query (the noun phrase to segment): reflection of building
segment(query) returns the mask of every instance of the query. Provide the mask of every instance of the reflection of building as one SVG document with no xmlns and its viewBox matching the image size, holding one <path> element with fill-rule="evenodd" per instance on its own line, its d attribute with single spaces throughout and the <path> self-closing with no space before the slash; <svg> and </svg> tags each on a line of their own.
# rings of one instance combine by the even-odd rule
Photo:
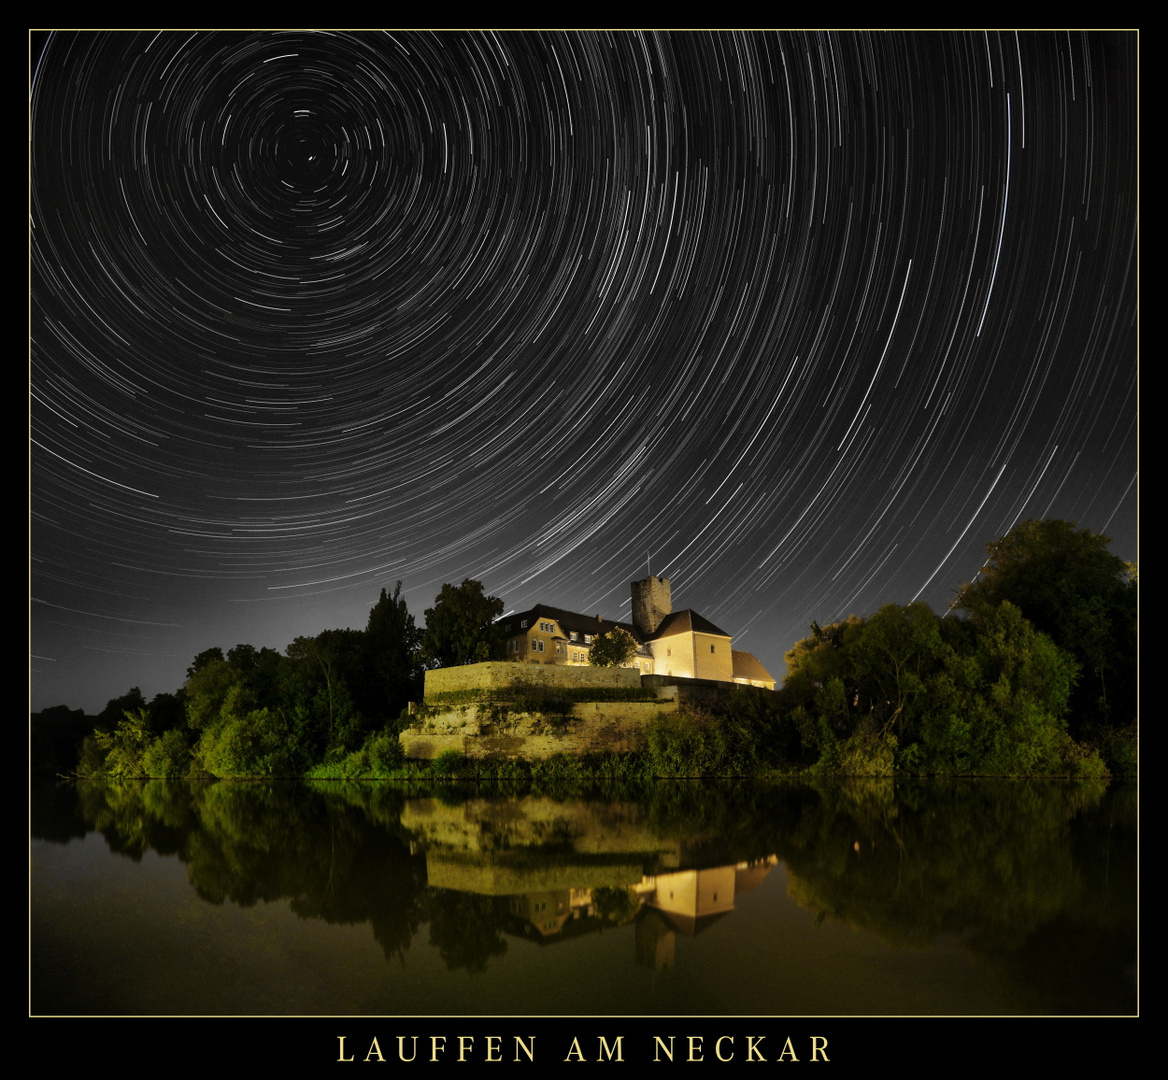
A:
<svg viewBox="0 0 1168 1080">
<path fill-rule="evenodd" d="M 757 887 L 778 861 L 774 855 L 753 862 L 683 870 L 643 876 L 639 882 L 622 887 L 630 902 L 626 915 L 620 922 L 635 921 L 635 951 L 638 964 L 661 972 L 673 966 L 677 937 L 696 937 L 734 909 L 736 897 Z M 504 930 L 546 945 L 613 928 L 613 922 L 606 918 L 595 887 L 577 887 L 513 894 L 508 899 L 509 923 Z"/>
<path fill-rule="evenodd" d="M 474 799 L 452 807 L 431 799 L 408 799 L 400 819 L 412 838 L 412 851 L 426 855 L 426 882 L 434 889 L 498 899 L 503 914 L 499 930 L 547 946 L 636 922 L 634 946 L 638 963 L 660 971 L 672 966 L 677 937 L 695 937 L 734 910 L 737 898 L 759 887 L 779 861 L 775 854 L 750 861 L 720 862 L 728 853 L 700 856 L 682 839 L 665 840 L 639 804 L 529 799 Z"/>
<path fill-rule="evenodd" d="M 627 666 L 636 668 L 640 673 L 752 685 L 774 690 L 775 681 L 752 653 L 732 649 L 730 635 L 693 610 L 672 611 L 670 581 L 652 576 L 632 584 L 632 623 L 622 623 L 542 605 L 504 617 L 502 623 L 504 637 L 502 657 L 510 660 L 558 665 L 587 665 L 596 636 L 616 627 L 629 633 L 637 643 L 637 653 Z"/>
<path fill-rule="evenodd" d="M 671 872 L 645 879 L 644 907 L 636 927 L 636 962 L 658 972 L 673 966 L 677 935 L 695 937 L 734 909 L 736 896 L 756 889 L 777 863 L 777 856 L 771 856 L 750 862 Z"/>
</svg>

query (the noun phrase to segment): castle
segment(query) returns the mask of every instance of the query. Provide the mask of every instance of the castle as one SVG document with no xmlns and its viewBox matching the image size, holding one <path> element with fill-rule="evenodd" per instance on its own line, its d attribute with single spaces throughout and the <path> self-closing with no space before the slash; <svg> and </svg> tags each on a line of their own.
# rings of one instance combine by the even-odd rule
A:
<svg viewBox="0 0 1168 1080">
<path fill-rule="evenodd" d="M 749 685 L 774 690 L 775 680 L 751 653 L 733 649 L 731 635 L 691 609 L 673 612 L 669 580 L 651 575 L 644 580 L 631 583 L 631 624 L 572 612 L 542 604 L 500 620 L 504 638 L 500 659 L 531 663 L 574 666 L 588 665 L 591 648 L 597 636 L 616 627 L 630 633 L 637 645 L 635 657 L 627 664 L 641 674 Z"/>
<path fill-rule="evenodd" d="M 622 623 L 542 605 L 501 618 L 501 650 L 496 660 L 426 671 L 423 702 L 410 705 L 410 722 L 399 737 L 408 758 L 431 759 L 450 749 L 471 758 L 522 757 L 535 760 L 557 755 L 644 750 L 647 732 L 658 717 L 686 708 L 722 710 L 739 692 L 737 685 L 774 690 L 775 681 L 751 653 L 731 649 L 731 636 L 692 610 L 673 612 L 669 580 L 652 576 L 632 584 L 632 623 Z M 592 667 L 588 660 L 597 636 L 616 627 L 628 632 L 637 644 L 634 656 L 624 667 Z"/>
</svg>

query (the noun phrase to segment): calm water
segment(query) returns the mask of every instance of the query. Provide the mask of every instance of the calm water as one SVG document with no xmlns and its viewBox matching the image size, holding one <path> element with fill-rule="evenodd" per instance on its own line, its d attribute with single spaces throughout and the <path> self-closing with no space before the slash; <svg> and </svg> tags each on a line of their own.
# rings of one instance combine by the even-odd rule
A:
<svg viewBox="0 0 1168 1080">
<path fill-rule="evenodd" d="M 648 791 L 533 796 L 469 785 L 428 792 L 383 784 L 154 783 L 62 785 L 33 792 L 31 857 L 31 1010 L 34 1014 L 835 1016 L 840 1015 L 1133 1014 L 1136 1010 L 1136 793 L 1133 786 L 1027 782 L 660 783 Z"/>
</svg>

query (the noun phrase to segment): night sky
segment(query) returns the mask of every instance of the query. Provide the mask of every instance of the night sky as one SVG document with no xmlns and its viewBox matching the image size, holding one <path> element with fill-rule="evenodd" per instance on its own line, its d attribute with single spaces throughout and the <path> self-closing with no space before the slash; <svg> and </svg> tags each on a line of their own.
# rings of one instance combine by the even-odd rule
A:
<svg viewBox="0 0 1168 1080">
<path fill-rule="evenodd" d="M 674 607 L 699 610 L 782 678 L 784 651 L 819 623 L 919 598 L 941 612 L 993 540 L 1022 518 L 1063 517 L 1112 537 L 1115 554 L 1136 559 L 1136 37 L 1135 33 L 349 33 L 198 32 L 63 33 L 31 37 L 32 706 L 100 707 L 136 685 L 148 696 L 179 688 L 197 651 L 244 642 L 283 650 L 296 636 L 364 624 L 380 590 L 398 581 L 419 623 L 442 584 L 476 577 L 512 611 L 540 603 L 627 619 L 630 581 L 651 572 L 672 579 Z"/>
</svg>

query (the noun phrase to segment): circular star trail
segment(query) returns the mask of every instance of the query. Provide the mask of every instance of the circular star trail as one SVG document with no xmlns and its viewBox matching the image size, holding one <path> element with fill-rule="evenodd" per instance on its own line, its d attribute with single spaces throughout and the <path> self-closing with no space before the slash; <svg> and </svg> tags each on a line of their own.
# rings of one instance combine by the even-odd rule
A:
<svg viewBox="0 0 1168 1080">
<path fill-rule="evenodd" d="M 700 610 L 781 678 L 783 654 L 809 625 L 920 598 L 940 610 L 980 563 L 983 545 L 1025 517 L 1061 516 L 1114 537 L 1117 554 L 1136 558 L 1135 35 L 1094 33 L 168 32 L 51 33 L 31 56 L 33 707 L 64 703 L 93 710 L 136 684 L 149 694 L 178 687 L 195 652 L 241 642 L 276 647 L 332 626 L 362 626 L 379 590 L 399 580 L 418 619 L 444 582 L 477 577 L 512 610 L 537 603 L 627 618 L 628 582 L 650 571 L 671 578 L 675 605 Z"/>
</svg>

